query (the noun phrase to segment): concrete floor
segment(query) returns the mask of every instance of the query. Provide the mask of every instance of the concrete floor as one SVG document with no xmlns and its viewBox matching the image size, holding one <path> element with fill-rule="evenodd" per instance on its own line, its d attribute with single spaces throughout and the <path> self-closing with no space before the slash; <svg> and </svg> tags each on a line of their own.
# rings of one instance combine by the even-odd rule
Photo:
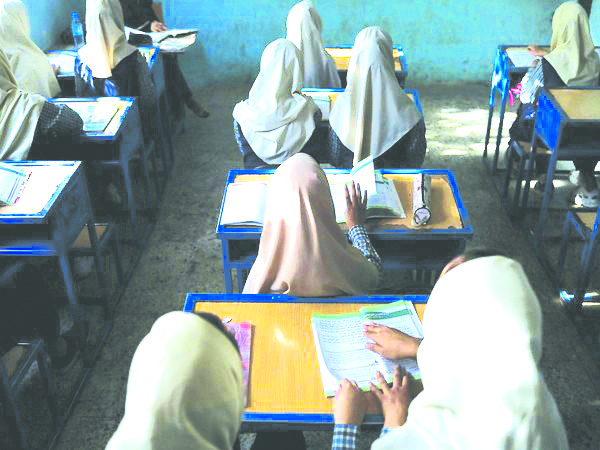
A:
<svg viewBox="0 0 600 450">
<path fill-rule="evenodd" d="M 231 85 L 219 85 L 197 91 L 197 96 L 211 113 L 210 119 L 200 120 L 188 114 L 185 133 L 176 140 L 176 166 L 168 185 L 153 233 L 117 310 L 113 329 L 56 447 L 61 450 L 102 449 L 122 418 L 129 365 L 136 347 L 158 316 L 172 310 L 181 310 L 186 292 L 223 292 L 223 278 L 219 242 L 215 239 L 214 232 L 226 174 L 231 167 L 240 167 L 240 156 L 232 136 L 231 112 L 236 102 L 247 97 L 249 84 L 240 83 Z M 598 448 L 600 440 L 600 398 L 598 394 L 598 356 L 581 344 L 576 329 L 564 314 L 549 280 L 534 255 L 526 232 L 507 217 L 493 182 L 481 161 L 487 113 L 488 87 L 481 84 L 468 84 L 460 86 L 407 85 L 418 89 L 426 118 L 429 150 L 424 167 L 453 169 L 475 232 L 471 245 L 499 246 L 522 263 L 539 297 L 544 314 L 544 355 L 542 364 L 546 380 L 557 401 L 568 431 L 571 449 Z M 306 433 L 310 450 L 330 447 L 330 433 Z M 361 438 L 360 448 L 367 448 L 376 433 L 369 433 Z M 397 294 L 411 293 L 406 291 L 400 286 Z M 507 367 L 507 376 L 516 368 Z M 245 448 L 252 439 L 244 439 Z"/>
</svg>

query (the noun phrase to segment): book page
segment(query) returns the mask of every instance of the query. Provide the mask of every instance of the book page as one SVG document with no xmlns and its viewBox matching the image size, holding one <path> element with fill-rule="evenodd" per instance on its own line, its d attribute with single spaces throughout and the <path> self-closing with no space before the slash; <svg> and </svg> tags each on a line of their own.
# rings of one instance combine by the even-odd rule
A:
<svg viewBox="0 0 600 450">
<path fill-rule="evenodd" d="M 508 57 L 511 61 L 515 67 L 530 67 L 536 57 L 532 54 L 529 51 L 526 47 L 521 48 L 507 48 L 506 51 Z"/>
<path fill-rule="evenodd" d="M 365 190 L 369 197 L 376 194 L 377 189 L 373 159 L 370 155 L 369 157 L 363 159 L 358 165 L 353 167 L 350 172 L 350 179 L 359 185 L 364 194 Z"/>
<path fill-rule="evenodd" d="M 87 102 L 69 102 L 66 104 L 81 117 L 84 123 L 83 130 L 85 132 L 100 132 L 104 131 L 106 127 L 119 109 L 119 105 L 113 103 Z"/>
<path fill-rule="evenodd" d="M 230 183 L 227 187 L 225 195 L 225 200 L 220 220 L 220 225 L 255 225 L 259 226 L 263 224 L 266 205 L 266 198 L 268 185 L 264 182 L 252 181 L 253 182 Z"/>
<path fill-rule="evenodd" d="M 376 193 L 373 195 L 369 195 L 367 205 L 367 217 L 370 218 L 393 217 L 406 218 L 406 215 L 399 198 L 394 182 L 383 177 L 380 173 L 376 173 Z"/>
<path fill-rule="evenodd" d="M 64 52 L 57 52 L 49 53 L 48 56 L 49 63 L 53 66 L 58 68 L 58 74 L 65 76 L 74 76 L 76 52 L 66 51 Z"/>
</svg>

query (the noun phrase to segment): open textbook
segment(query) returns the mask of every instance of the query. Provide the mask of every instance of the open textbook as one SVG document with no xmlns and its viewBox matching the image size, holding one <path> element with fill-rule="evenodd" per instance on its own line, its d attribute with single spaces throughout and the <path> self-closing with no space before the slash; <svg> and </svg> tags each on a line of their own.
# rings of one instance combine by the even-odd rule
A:
<svg viewBox="0 0 600 450">
<path fill-rule="evenodd" d="M 133 28 L 125 27 L 125 34 L 127 39 L 130 40 L 130 34 L 149 36 L 152 40 L 153 45 L 158 45 L 163 52 L 180 52 L 184 50 L 195 43 L 198 29 L 172 29 L 162 32 L 144 32 Z M 140 43 L 147 45 L 147 44 L 140 40 Z"/>
<path fill-rule="evenodd" d="M 0 205 L 12 205 L 18 201 L 24 189 L 29 177 L 29 173 L 11 165 L 3 163 L 0 163 Z"/>
<path fill-rule="evenodd" d="M 116 114 L 119 108 L 118 104 L 107 102 L 93 102 L 77 101 L 67 103 L 68 106 L 76 112 L 82 119 L 84 123 L 83 128 L 83 132 L 100 132 L 104 131 L 108 124 Z"/>
<path fill-rule="evenodd" d="M 312 316 L 311 324 L 324 391 L 327 397 L 333 396 L 342 379 L 354 380 L 362 390 L 369 390 L 369 381 L 377 385 L 376 371 L 380 371 L 388 383 L 392 381 L 396 366 L 400 365 L 416 379 L 420 379 L 419 367 L 414 359 L 389 360 L 364 347 L 369 340 L 364 334 L 363 324 L 368 322 L 381 324 L 401 331 L 409 335 L 419 338 L 423 337 L 421 324 L 413 304 L 409 301 L 401 300 L 390 304 L 367 306 L 355 313 L 331 315 L 316 314 Z"/>
</svg>

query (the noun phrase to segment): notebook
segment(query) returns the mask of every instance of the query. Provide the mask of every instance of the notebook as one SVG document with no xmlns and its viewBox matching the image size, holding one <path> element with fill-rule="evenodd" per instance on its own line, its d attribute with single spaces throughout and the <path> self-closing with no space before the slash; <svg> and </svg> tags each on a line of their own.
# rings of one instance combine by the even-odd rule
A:
<svg viewBox="0 0 600 450">
<path fill-rule="evenodd" d="M 67 105 L 80 115 L 84 123 L 83 130 L 85 132 L 103 132 L 107 126 L 119 109 L 119 105 L 113 103 L 103 102 L 68 102 Z"/>
</svg>

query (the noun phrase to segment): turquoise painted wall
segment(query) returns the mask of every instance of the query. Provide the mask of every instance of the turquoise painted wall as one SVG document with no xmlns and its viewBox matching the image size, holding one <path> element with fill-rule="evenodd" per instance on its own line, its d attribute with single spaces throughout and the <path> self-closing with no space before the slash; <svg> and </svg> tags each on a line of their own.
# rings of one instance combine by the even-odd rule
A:
<svg viewBox="0 0 600 450">
<path fill-rule="evenodd" d="M 70 25 L 70 12 L 76 10 L 80 13 L 81 18 L 85 19 L 84 12 L 85 8 L 85 0 L 22 0 L 27 7 L 31 25 L 31 30 L 32 37 L 39 47 L 45 50 L 51 47 L 59 38 L 61 32 Z"/>
<path fill-rule="evenodd" d="M 493 0 L 407 0 L 399 1 L 361 0 L 315 0 L 323 21 L 323 37 L 326 44 L 352 43 L 357 33 L 366 26 L 381 25 L 392 35 L 394 42 L 405 46 L 410 69 L 408 80 L 432 81 L 489 80 L 491 64 L 497 45 L 501 43 L 548 43 L 550 39 L 552 11 L 562 2 L 558 0 L 501 1 Z M 178 28 L 195 27 L 200 29 L 198 43 L 182 60 L 188 74 L 199 74 L 189 77 L 191 83 L 203 84 L 219 80 L 234 78 L 253 79 L 257 75 L 262 49 L 275 38 L 285 37 L 285 22 L 289 9 L 297 2 L 282 0 L 162 0 L 168 26 Z"/>
</svg>

